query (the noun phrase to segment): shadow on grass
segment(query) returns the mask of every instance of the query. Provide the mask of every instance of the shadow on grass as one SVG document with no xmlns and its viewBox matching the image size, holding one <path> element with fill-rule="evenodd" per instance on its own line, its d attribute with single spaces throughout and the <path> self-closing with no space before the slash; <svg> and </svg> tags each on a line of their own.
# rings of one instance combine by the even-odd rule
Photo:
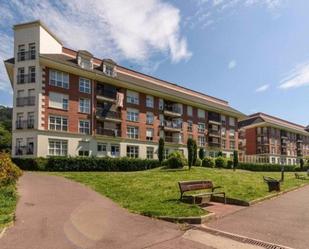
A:
<svg viewBox="0 0 309 249">
<path fill-rule="evenodd" d="M 189 171 L 189 169 L 187 168 L 176 168 L 174 169 L 166 167 L 168 166 L 164 166 L 162 167 L 161 167 L 159 172 L 176 172 Z"/>
</svg>

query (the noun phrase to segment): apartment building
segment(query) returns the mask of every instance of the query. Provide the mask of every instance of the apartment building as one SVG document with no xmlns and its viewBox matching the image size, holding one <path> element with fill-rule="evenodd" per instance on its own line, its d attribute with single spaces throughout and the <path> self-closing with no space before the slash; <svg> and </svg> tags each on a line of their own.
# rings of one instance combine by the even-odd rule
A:
<svg viewBox="0 0 309 249">
<path fill-rule="evenodd" d="M 186 144 L 188 138 L 194 138 L 198 143 L 198 147 L 204 147 L 208 153 L 212 154 L 219 150 L 228 156 L 238 149 L 238 119 L 245 116 L 229 106 L 228 102 L 132 70 L 119 65 L 111 59 L 100 59 L 93 56 L 90 52 L 83 50 L 77 51 L 64 47 L 61 41 L 40 21 L 14 25 L 14 57 L 5 61 L 5 65 L 13 88 L 13 130 L 12 153 L 14 157 L 42 157 L 58 155 L 63 156 L 107 156 L 114 157 L 123 156 L 145 158 L 157 158 L 157 149 L 159 137 L 165 138 L 165 155 L 176 149 L 187 155 Z"/>
<path fill-rule="evenodd" d="M 253 160 L 253 161 L 270 163 L 285 164 L 291 165 L 299 163 L 299 159 L 309 155 L 309 127 L 305 127 L 264 113 L 256 113 L 249 116 L 245 119 L 239 122 L 239 148 L 243 153 L 242 159 L 248 161 Z"/>
</svg>

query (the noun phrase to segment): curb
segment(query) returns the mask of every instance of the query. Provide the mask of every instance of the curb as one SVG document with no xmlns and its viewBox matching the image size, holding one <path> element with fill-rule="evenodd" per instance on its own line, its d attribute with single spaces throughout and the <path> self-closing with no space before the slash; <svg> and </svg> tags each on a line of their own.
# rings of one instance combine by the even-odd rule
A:
<svg viewBox="0 0 309 249">
<path fill-rule="evenodd" d="M 172 222 L 180 223 L 197 224 L 203 224 L 212 220 L 215 220 L 216 218 L 216 217 L 215 213 L 208 213 L 208 214 L 200 216 L 188 217 L 176 217 L 162 216 L 156 217 L 156 218 L 167 221 Z"/>
</svg>

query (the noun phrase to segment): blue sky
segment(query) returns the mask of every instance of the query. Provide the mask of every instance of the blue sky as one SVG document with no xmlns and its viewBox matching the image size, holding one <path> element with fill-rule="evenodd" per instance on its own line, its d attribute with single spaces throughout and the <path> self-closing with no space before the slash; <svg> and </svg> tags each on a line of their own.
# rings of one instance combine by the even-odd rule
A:
<svg viewBox="0 0 309 249">
<path fill-rule="evenodd" d="M 308 28 L 309 18 L 308 12 L 309 2 L 305 0 L 191 0 L 184 1 L 144 0 L 127 1 L 115 0 L 88 1 L 84 0 L 60 1 L 54 2 L 50 0 L 34 1 L 5 1 L 0 2 L 0 60 L 12 57 L 12 34 L 11 26 L 15 23 L 41 19 L 62 39 L 66 46 L 76 49 L 87 49 L 100 58 L 113 57 L 118 63 L 128 67 L 229 101 L 232 106 L 247 114 L 260 111 L 275 115 L 288 120 L 305 125 L 309 124 L 309 32 Z M 10 86 L 3 65 L 0 65 L 0 104 L 11 105 L 12 99 Z"/>
</svg>

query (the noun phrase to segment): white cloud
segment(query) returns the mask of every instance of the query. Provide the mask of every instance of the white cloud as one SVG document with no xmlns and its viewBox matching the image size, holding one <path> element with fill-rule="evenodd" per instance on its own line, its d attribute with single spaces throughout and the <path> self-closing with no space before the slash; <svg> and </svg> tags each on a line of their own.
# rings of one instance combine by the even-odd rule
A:
<svg viewBox="0 0 309 249">
<path fill-rule="evenodd" d="M 284 89 L 296 88 L 300 87 L 309 86 L 309 62 L 302 64 L 295 67 L 294 68 L 289 74 L 289 75 L 282 80 L 281 81 L 279 87 L 279 88 Z"/>
<path fill-rule="evenodd" d="M 12 51 L 6 54 L 4 48 L 10 46 L 11 41 L 1 39 L 6 34 L 13 24 L 40 19 L 63 41 L 66 46 L 75 49 L 85 49 L 95 54 L 95 56 L 103 58 L 111 57 L 117 61 L 125 60 L 129 60 L 143 68 L 143 64 L 150 65 L 149 61 L 154 61 L 153 65 L 159 56 L 170 59 L 173 63 L 189 59 L 193 53 L 189 51 L 186 39 L 181 33 L 180 26 L 181 18 L 179 9 L 172 5 L 162 0 L 136 0 L 132 1 L 114 0 L 113 1 L 105 0 L 96 1 L 90 0 L 73 0 L 69 1 L 61 0 L 56 2 L 52 0 L 35 0 L 31 1 L 5 0 L 1 2 L 0 11 L 0 26 L 1 46 L 0 57 L 6 59 L 12 57 Z M 0 65 L 1 73 L 3 73 L 3 69 Z M 3 83 L 1 77 L 0 88 Z"/>
<path fill-rule="evenodd" d="M 266 85 L 263 85 L 259 87 L 254 91 L 258 92 L 263 92 L 269 89 L 270 86 L 268 84 L 264 84 Z"/>
<path fill-rule="evenodd" d="M 231 60 L 228 64 L 228 69 L 232 70 L 233 69 L 237 66 L 237 62 L 235 60 Z"/>
</svg>

